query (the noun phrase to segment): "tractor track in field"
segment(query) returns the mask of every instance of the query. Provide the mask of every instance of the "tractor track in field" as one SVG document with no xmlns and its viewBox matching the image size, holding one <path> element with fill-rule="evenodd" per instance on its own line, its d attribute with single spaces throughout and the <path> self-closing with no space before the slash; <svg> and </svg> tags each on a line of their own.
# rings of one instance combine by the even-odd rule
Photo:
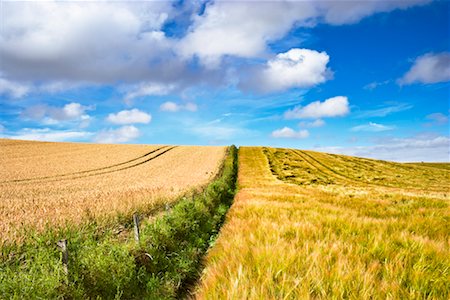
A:
<svg viewBox="0 0 450 300">
<path fill-rule="evenodd" d="M 327 165 L 321 162 L 315 158 L 311 155 L 300 150 L 294 150 L 293 152 L 303 158 L 309 164 L 314 167 L 320 172 L 325 175 L 332 176 L 338 179 L 343 180 L 349 183 L 354 183 L 372 186 L 378 187 L 389 188 L 396 188 L 398 187 L 386 185 L 374 182 L 365 181 L 363 180 L 359 180 L 341 173 L 333 169 Z M 317 167 L 316 164 L 327 170 L 327 171 L 322 170 Z M 313 163 L 305 158 L 305 155 L 309 159 L 313 161 Z"/>
<path fill-rule="evenodd" d="M 324 175 L 328 176 L 332 176 L 338 179 L 343 180 L 348 182 L 357 183 L 372 184 L 370 183 L 356 180 L 356 179 L 346 176 L 338 172 L 319 161 L 315 158 L 308 154 L 302 151 L 298 150 L 293 150 L 292 152 L 298 156 L 304 159 L 309 165 L 313 167 L 317 170 Z M 324 171 L 322 168 L 326 169 L 328 171 Z M 321 168 L 317 167 L 318 164 Z"/>
<path fill-rule="evenodd" d="M 153 150 L 143 155 L 133 159 L 123 162 L 105 167 L 82 171 L 64 174 L 44 177 L 40 177 L 24 179 L 12 180 L 0 182 L 0 184 L 15 183 L 42 182 L 55 182 L 65 180 L 70 180 L 88 177 L 106 174 L 112 173 L 132 168 L 141 165 L 159 157 L 173 149 L 178 146 L 164 146 Z M 165 150 L 151 157 L 144 160 L 131 165 L 126 165 L 139 160 L 147 157 L 150 155 L 164 149 Z M 127 166 L 116 169 L 113 169 L 119 166 L 125 165 Z"/>
<path fill-rule="evenodd" d="M 337 179 L 342 180 L 347 183 L 362 185 L 375 187 L 379 187 L 389 189 L 399 189 L 399 187 L 373 182 L 363 180 L 359 180 L 341 173 L 333 169 L 327 165 L 321 162 L 315 158 L 311 155 L 301 150 L 291 150 L 291 152 L 304 159 L 306 163 L 315 168 L 319 172 L 324 175 L 328 176 L 332 176 Z M 413 187 L 404 187 L 401 189 L 408 190 L 417 190 Z"/>
<path fill-rule="evenodd" d="M 289 151 L 298 157 L 302 158 L 307 164 L 313 168 L 318 172 L 323 175 L 327 177 L 338 179 L 348 183 L 349 182 L 353 183 L 358 181 L 353 180 L 341 175 L 334 172 L 332 172 L 332 174 L 322 169 L 324 168 L 330 171 L 332 171 L 330 169 L 326 167 L 315 159 L 305 153 L 301 151 L 293 150 Z M 360 183 L 362 182 L 357 182 Z"/>
</svg>

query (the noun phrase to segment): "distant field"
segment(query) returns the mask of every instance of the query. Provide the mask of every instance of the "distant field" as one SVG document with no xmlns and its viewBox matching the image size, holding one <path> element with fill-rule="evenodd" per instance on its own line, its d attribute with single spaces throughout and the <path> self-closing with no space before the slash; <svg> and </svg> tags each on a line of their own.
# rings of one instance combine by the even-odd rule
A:
<svg viewBox="0 0 450 300">
<path fill-rule="evenodd" d="M 332 298 L 371 299 L 450 299 L 450 164 L 402 164 L 298 150 L 250 147 L 241 147 L 239 154 L 238 193 L 215 245 L 207 256 L 205 269 L 196 295 L 197 299 L 328 299 Z"/>
<path fill-rule="evenodd" d="M 106 145 L 20 141 L 0 139 L 0 212 L 0 244 L 7 241 L 20 242 L 22 232 L 31 229 L 41 230 L 49 226 L 58 226 L 66 224 L 79 224 L 88 219 L 110 218 L 122 214 L 129 214 L 134 210 L 151 207 L 162 201 L 169 201 L 187 190 L 204 185 L 215 176 L 225 154 L 225 147 L 165 146 L 149 145 Z"/>
</svg>

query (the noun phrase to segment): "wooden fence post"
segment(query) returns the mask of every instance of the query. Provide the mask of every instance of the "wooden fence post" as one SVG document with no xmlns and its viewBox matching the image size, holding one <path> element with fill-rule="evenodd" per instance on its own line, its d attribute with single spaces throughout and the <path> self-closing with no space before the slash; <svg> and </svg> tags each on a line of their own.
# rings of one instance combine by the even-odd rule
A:
<svg viewBox="0 0 450 300">
<path fill-rule="evenodd" d="M 58 246 L 62 253 L 62 258 L 63 270 L 66 276 L 68 275 L 68 254 L 67 239 L 62 239 L 57 242 L 57 246 Z"/>
<path fill-rule="evenodd" d="M 134 233 L 136 242 L 139 243 L 140 239 L 139 222 L 139 217 L 137 213 L 135 213 L 133 214 L 134 228 Z"/>
</svg>

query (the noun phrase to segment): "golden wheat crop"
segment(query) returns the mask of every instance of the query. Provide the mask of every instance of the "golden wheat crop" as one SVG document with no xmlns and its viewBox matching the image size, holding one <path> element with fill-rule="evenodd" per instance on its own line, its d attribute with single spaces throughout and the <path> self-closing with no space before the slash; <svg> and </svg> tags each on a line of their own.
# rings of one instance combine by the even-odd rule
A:
<svg viewBox="0 0 450 300">
<path fill-rule="evenodd" d="M 447 299 L 450 295 L 450 212 L 449 208 L 450 192 L 449 170 L 446 164 L 437 165 L 401 164 L 298 150 L 241 147 L 239 157 L 239 190 L 216 243 L 208 255 L 204 272 L 195 296 L 199 299 L 358 299 Z"/>
<path fill-rule="evenodd" d="M 22 232 L 30 229 L 41 230 L 49 226 L 61 226 L 69 224 L 79 224 L 87 220 L 106 220 L 120 214 L 126 214 L 138 209 L 148 209 L 164 201 L 169 201 L 190 189 L 199 187 L 207 183 L 217 172 L 225 154 L 225 147 L 118 145 L 98 145 L 67 143 L 47 143 L 4 140 L 0 140 L 2 170 L 0 180 L 0 244 L 9 241 L 20 242 Z"/>
</svg>

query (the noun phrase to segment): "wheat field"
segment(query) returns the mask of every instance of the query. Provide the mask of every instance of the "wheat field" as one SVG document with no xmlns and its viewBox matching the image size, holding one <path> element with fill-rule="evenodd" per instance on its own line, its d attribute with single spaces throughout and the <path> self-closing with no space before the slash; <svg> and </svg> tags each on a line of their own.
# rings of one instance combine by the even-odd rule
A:
<svg viewBox="0 0 450 300">
<path fill-rule="evenodd" d="M 450 295 L 450 172 L 447 164 L 402 164 L 306 151 L 253 147 L 241 147 L 239 155 L 238 192 L 216 243 L 207 256 L 201 282 L 193 295 L 198 299 L 422 299 L 448 299 Z"/>
<path fill-rule="evenodd" d="M 0 139 L 0 162 L 2 166 L 0 173 L 0 229 L 2 233 L 0 243 L 20 242 L 24 232 L 31 230 L 41 231 L 50 226 L 64 226 L 70 224 L 78 225 L 88 220 L 107 220 L 121 214 L 129 214 L 136 210 L 145 209 L 173 199 L 189 190 L 203 186 L 215 176 L 225 155 L 225 147 L 153 145 L 103 145 L 68 143 L 35 142 Z"/>
</svg>

